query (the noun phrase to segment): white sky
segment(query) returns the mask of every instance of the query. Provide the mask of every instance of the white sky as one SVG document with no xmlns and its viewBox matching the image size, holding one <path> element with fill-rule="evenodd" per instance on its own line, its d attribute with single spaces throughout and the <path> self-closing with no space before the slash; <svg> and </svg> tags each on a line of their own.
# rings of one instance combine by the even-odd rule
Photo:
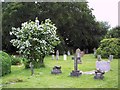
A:
<svg viewBox="0 0 120 90">
<path fill-rule="evenodd" d="M 97 21 L 107 21 L 111 27 L 114 27 L 118 25 L 118 3 L 120 0 L 86 0 L 90 3 L 88 3 L 89 7 L 95 9 L 93 11 L 93 15 L 95 15 Z"/>
</svg>

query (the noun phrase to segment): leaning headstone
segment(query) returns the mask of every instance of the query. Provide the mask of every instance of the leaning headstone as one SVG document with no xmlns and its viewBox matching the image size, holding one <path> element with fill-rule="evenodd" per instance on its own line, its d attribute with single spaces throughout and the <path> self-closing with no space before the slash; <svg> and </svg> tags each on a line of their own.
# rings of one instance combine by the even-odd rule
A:
<svg viewBox="0 0 120 90">
<path fill-rule="evenodd" d="M 113 55 L 109 55 L 109 59 L 107 60 L 112 61 L 113 59 Z"/>
<path fill-rule="evenodd" d="M 29 65 L 31 71 L 31 75 L 34 75 L 34 68 L 33 70 L 34 66 L 31 61 Z"/>
<path fill-rule="evenodd" d="M 59 51 L 57 49 L 56 54 L 56 60 L 59 60 Z"/>
<path fill-rule="evenodd" d="M 61 66 L 54 66 L 52 72 L 51 70 L 51 74 L 58 74 L 62 73 L 61 68 Z"/>
</svg>

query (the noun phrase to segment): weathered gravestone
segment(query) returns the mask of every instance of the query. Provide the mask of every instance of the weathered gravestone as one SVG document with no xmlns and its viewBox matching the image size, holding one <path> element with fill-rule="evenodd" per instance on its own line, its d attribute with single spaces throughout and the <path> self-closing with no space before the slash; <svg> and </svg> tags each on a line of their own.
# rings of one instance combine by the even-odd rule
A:
<svg viewBox="0 0 120 90">
<path fill-rule="evenodd" d="M 81 75 L 83 73 L 79 70 L 78 69 L 78 64 L 77 55 L 74 55 L 76 56 L 71 58 L 74 59 L 74 70 L 72 70 L 72 73 L 71 71 L 70 76 L 77 76 L 77 77 Z M 77 51 L 77 50 L 76 49 L 76 51 Z"/>
<path fill-rule="evenodd" d="M 31 75 L 34 75 L 34 68 L 33 70 L 34 66 L 31 61 L 29 65 L 31 71 Z"/>
</svg>

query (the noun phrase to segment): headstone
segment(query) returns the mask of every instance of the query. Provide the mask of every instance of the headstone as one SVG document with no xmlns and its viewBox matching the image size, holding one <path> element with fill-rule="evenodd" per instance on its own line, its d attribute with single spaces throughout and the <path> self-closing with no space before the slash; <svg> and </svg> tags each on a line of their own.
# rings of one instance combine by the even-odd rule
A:
<svg viewBox="0 0 120 90">
<path fill-rule="evenodd" d="M 65 53 L 63 56 L 64 61 L 65 60 L 67 60 L 67 55 Z"/>
<path fill-rule="evenodd" d="M 70 51 L 69 52 L 68 50 L 67 55 L 70 56 Z"/>
<path fill-rule="evenodd" d="M 94 56 L 96 56 L 96 48 L 93 49 L 94 53 Z"/>
<path fill-rule="evenodd" d="M 77 56 L 76 54 L 75 57 L 71 59 L 74 59 L 74 70 L 72 70 L 72 73 L 71 71 L 70 76 L 77 76 L 77 77 L 81 75 L 83 73 L 79 70 L 78 69 L 78 63 Z M 77 50 L 76 49 L 76 53 L 77 55 Z"/>
<path fill-rule="evenodd" d="M 55 58 L 54 51 L 52 51 L 52 60 L 56 59 Z"/>
<path fill-rule="evenodd" d="M 76 49 L 76 58 L 78 63 L 81 64 L 82 64 L 81 57 L 81 51 L 78 47 L 78 49 Z"/>
<path fill-rule="evenodd" d="M 52 60 L 56 59 L 54 58 L 54 54 L 52 54 Z"/>
<path fill-rule="evenodd" d="M 59 60 L 59 51 L 57 49 L 56 54 L 56 60 Z"/>
<path fill-rule="evenodd" d="M 33 70 L 34 66 L 31 61 L 29 65 L 31 71 L 31 75 L 34 75 L 34 68 Z"/>
<path fill-rule="evenodd" d="M 61 66 L 54 66 L 52 72 L 51 70 L 51 74 L 58 74 L 62 73 L 61 68 Z"/>
<path fill-rule="evenodd" d="M 100 60 L 101 62 L 101 55 L 99 55 L 97 57 L 99 62 Z"/>
<path fill-rule="evenodd" d="M 107 72 L 110 70 L 110 62 L 106 61 L 102 60 L 104 61 L 97 61 L 96 64 L 96 68 L 102 71 Z"/>
<path fill-rule="evenodd" d="M 113 59 L 113 55 L 109 55 L 109 59 L 107 60 L 112 61 Z"/>
<path fill-rule="evenodd" d="M 87 48 L 86 50 L 86 54 L 90 53 L 89 52 Z"/>
</svg>

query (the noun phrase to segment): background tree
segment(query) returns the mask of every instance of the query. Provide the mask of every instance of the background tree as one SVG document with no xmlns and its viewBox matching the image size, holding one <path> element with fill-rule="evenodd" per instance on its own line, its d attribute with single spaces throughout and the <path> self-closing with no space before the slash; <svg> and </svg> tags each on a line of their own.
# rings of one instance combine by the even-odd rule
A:
<svg viewBox="0 0 120 90">
<path fill-rule="evenodd" d="M 106 38 L 120 38 L 120 26 L 116 26 L 118 27 L 115 27 L 108 31 L 105 37 Z"/>
<path fill-rule="evenodd" d="M 9 42 L 11 38 L 16 38 L 10 36 L 9 33 L 13 25 L 15 27 L 20 27 L 21 23 L 22 23 L 29 20 L 34 20 L 35 17 L 38 17 L 40 22 L 41 21 L 42 21 L 46 19 L 46 18 L 50 18 L 56 25 L 57 29 L 57 33 L 59 36 L 62 42 L 55 48 L 62 50 L 61 52 L 64 50 L 73 49 L 73 50 L 77 48 L 84 49 L 89 49 L 91 52 L 94 47 L 98 47 L 99 43 L 99 42 L 106 33 L 107 32 L 107 28 L 103 28 L 104 26 L 105 25 L 101 25 L 101 23 L 95 20 L 95 16 L 93 15 L 92 14 L 92 8 L 91 10 L 86 2 L 45 2 L 39 2 L 36 4 L 32 2 L 33 3 L 28 3 L 23 2 L 25 3 L 4 3 L 3 8 L 3 39 L 5 40 L 3 43 L 3 49 L 4 49 L 11 52 L 11 51 L 15 51 L 12 46 Z"/>
<path fill-rule="evenodd" d="M 16 39 L 12 39 L 11 42 L 13 45 L 14 46 L 18 48 L 19 49 L 19 53 L 23 55 L 24 57 L 28 59 L 27 64 L 25 65 L 27 69 L 28 65 L 28 64 L 31 60 L 33 62 L 35 67 L 39 67 L 44 65 L 44 59 L 45 55 L 49 54 L 58 43 L 59 45 L 59 39 L 57 35 L 56 34 L 56 29 L 57 29 L 53 23 L 52 24 L 51 20 L 47 19 L 39 25 L 39 19 L 38 21 L 37 18 L 35 22 L 31 21 L 23 23 L 22 22 L 21 28 L 12 28 L 12 32 L 10 32 L 11 35 L 15 35 L 16 37 Z"/>
</svg>

